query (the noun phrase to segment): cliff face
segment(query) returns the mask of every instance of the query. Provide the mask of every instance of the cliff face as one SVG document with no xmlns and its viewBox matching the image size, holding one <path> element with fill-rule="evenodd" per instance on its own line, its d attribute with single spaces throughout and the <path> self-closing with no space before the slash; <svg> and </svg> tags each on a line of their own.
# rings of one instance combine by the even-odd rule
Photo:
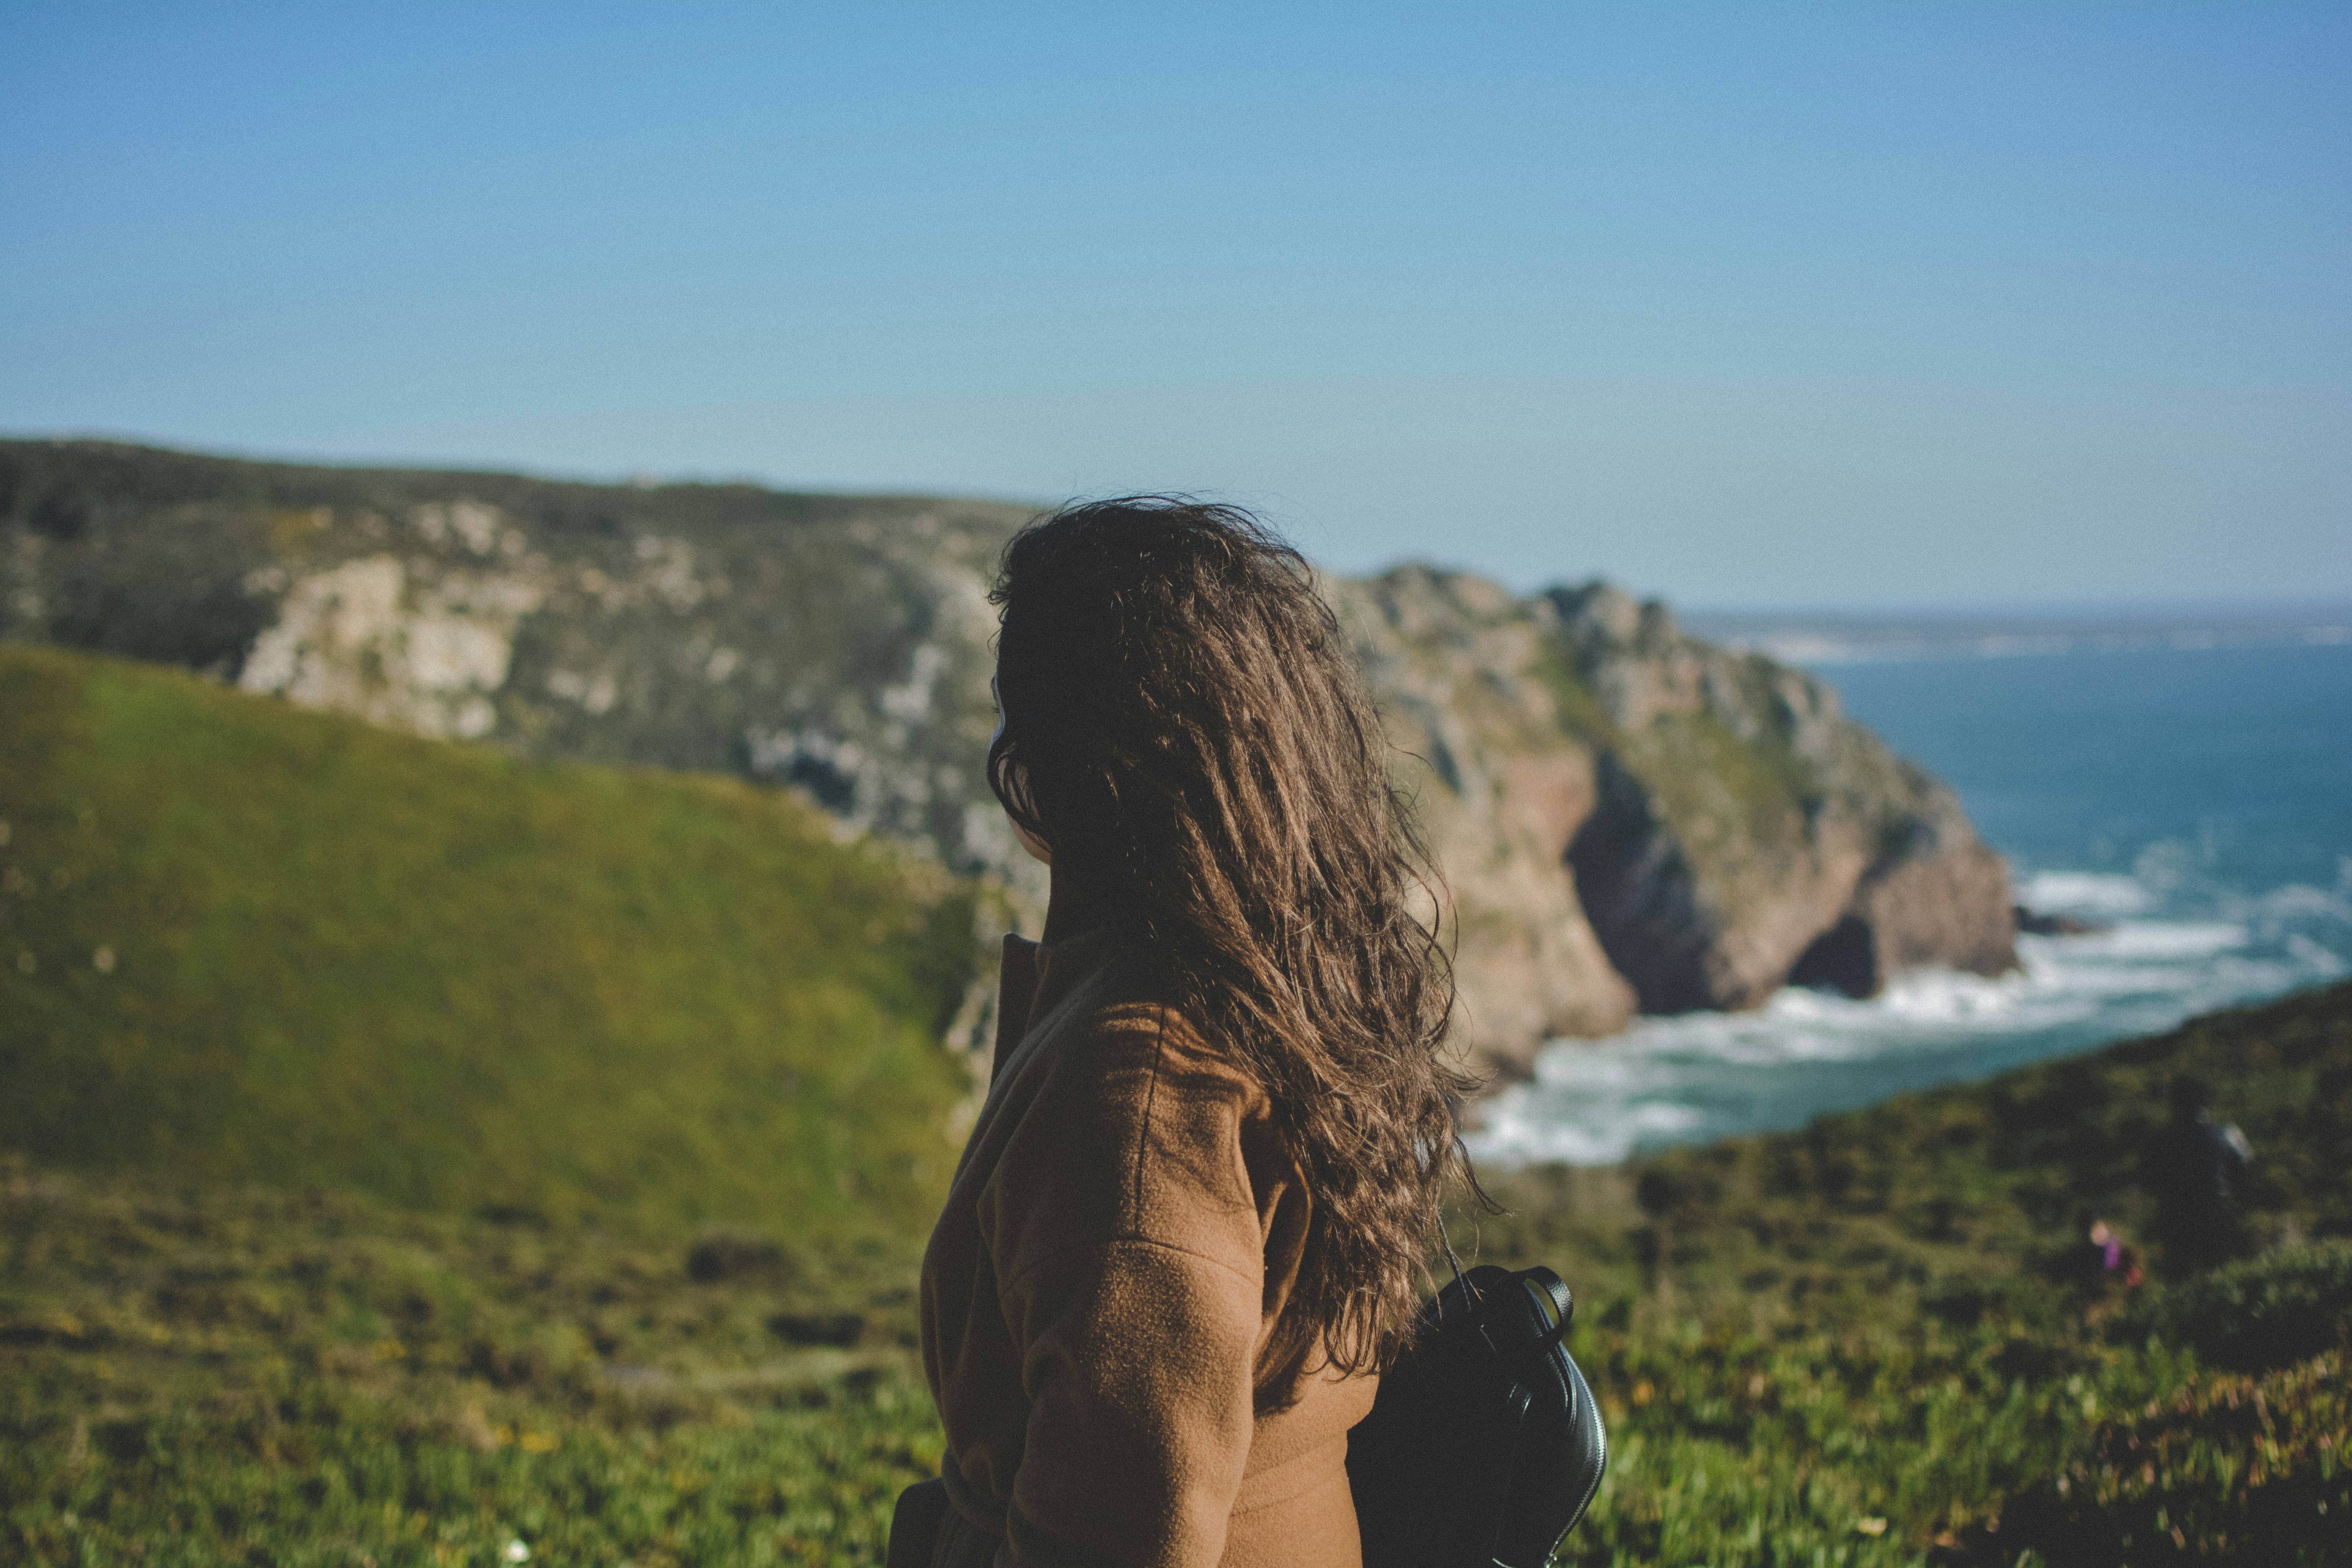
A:
<svg viewBox="0 0 2352 1568">
<path fill-rule="evenodd" d="M 1543 1037 L 1611 1033 L 1633 1013 L 1749 1008 L 1791 980 L 1871 995 L 1900 969 L 1936 963 L 1993 975 L 2016 966 L 2006 867 L 1978 840 L 1954 795 L 1841 713 L 1834 692 L 1813 678 L 1759 656 L 1728 653 L 1683 635 L 1667 612 L 1599 584 L 1516 600 L 1490 582 L 1408 566 L 1337 595 L 1397 743 L 1460 912 L 1459 974 L 1475 1049 L 1502 1072 L 1523 1070 Z"/>
<path fill-rule="evenodd" d="M 597 487 L 485 474 L 319 468 L 238 462 L 93 443 L 0 442 L 0 634 L 192 666 L 243 686 L 429 735 L 485 741 L 533 753 L 737 773 L 803 790 L 844 826 L 917 844 L 956 870 L 1000 877 L 1033 915 L 1044 892 L 1038 869 L 1020 854 L 981 775 L 991 727 L 988 574 L 1024 509 L 931 499 L 801 497 L 742 486 Z M 1411 567 L 1329 587 L 1398 746 L 1400 781 L 1419 802 L 1459 921 L 1457 966 L 1473 1060 L 1506 1073 L 1523 1071 L 1545 1037 L 1612 1033 L 1633 1013 L 1756 1005 L 1790 977 L 1867 994 L 1900 968 L 1934 963 L 1993 973 L 2013 964 L 2006 874 L 1948 791 L 1840 714 L 1833 692 L 1801 672 L 1685 637 L 1666 612 L 1598 584 L 1522 599 L 1480 579 Z"/>
<path fill-rule="evenodd" d="M 1597 583 L 1544 595 L 1559 628 L 1559 647 L 1594 704 L 1566 718 L 1598 754 L 1599 803 L 1567 849 L 1588 915 L 1602 945 L 1651 1013 L 1755 1006 L 1785 982 L 1831 984 L 1860 996 L 1875 993 L 1896 970 L 1932 963 L 1992 975 L 2016 966 L 2005 866 L 1978 840 L 1955 795 L 1842 713 L 1834 692 L 1817 679 L 1759 655 L 1729 653 L 1683 635 L 1663 605 L 1641 605 Z"/>
<path fill-rule="evenodd" d="M 1596 754 L 1560 721 L 1565 672 L 1548 616 L 1487 581 L 1405 567 L 1366 582 L 1339 582 L 1333 595 L 1396 748 L 1401 785 L 1417 805 L 1457 920 L 1455 965 L 1465 1037 L 1485 1066 L 1523 1072 L 1540 1041 L 1560 1035 L 1601 1037 L 1622 1028 L 1636 1009 L 1636 994 L 1608 958 L 1580 902 L 1578 880 L 1564 854 L 1597 805 Z"/>
</svg>

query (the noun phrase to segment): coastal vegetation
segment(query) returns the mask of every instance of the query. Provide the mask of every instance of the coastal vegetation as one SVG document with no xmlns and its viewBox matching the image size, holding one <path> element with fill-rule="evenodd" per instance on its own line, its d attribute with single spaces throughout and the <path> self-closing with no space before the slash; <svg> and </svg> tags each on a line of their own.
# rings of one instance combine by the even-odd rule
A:
<svg viewBox="0 0 2352 1568">
<path fill-rule="evenodd" d="M 25 458 L 0 479 L 13 596 L 52 618 L 0 644 L 0 1562 L 358 1565 L 877 1562 L 895 1491 L 935 1468 L 941 1444 L 914 1352 L 916 1261 L 952 1166 L 972 1079 L 951 1047 L 977 1034 L 976 936 L 1003 925 L 1000 894 L 942 866 L 986 867 L 982 833 L 915 854 L 916 826 L 966 821 L 951 760 L 978 714 L 965 669 L 909 653 L 971 636 L 969 570 L 1003 516 L 790 505 L 748 487 L 547 487 L 490 476 L 348 476 L 100 449 Z M 1554 1266 L 1580 1295 L 1573 1347 L 1607 1409 L 1616 1452 L 1603 1491 L 1567 1556 L 1591 1564 L 2339 1563 L 2351 1504 L 2352 985 L 2340 984 L 2074 1058 L 1619 1167 L 1490 1173 L 1501 1213 L 1461 1207 L 1452 1231 L 1484 1260 Z M 1490 585 L 1408 569 L 1342 595 L 1398 719 L 1421 739 L 1438 835 L 1496 912 L 1521 894 L 1574 902 L 1559 855 L 1591 814 L 1664 854 L 1708 811 L 1818 867 L 1777 802 L 1895 765 L 1816 688 L 1679 638 L 1664 617 L 1597 590 L 1518 604 Z M 2168 1250 L 2158 1202 L 2175 1085 L 2194 1077 L 2254 1146 L 2241 1257 L 2210 1268 Z M 765 561 L 815 563 L 803 598 L 898 606 L 884 633 L 794 687 L 710 611 Z M 1890 843 L 1922 825 L 1981 858 L 1941 786 L 1909 776 L 1847 807 Z M 149 640 L 114 652 L 200 666 L 192 635 L 272 581 L 241 642 L 208 644 L 214 678 L 50 647 L 78 626 Z M 378 722 L 226 688 L 299 600 L 309 641 L 271 644 L 292 695 L 315 678 Z M 663 736 L 723 734 L 766 734 L 726 776 L 582 763 L 663 760 Z M 1530 946 L 1486 999 L 1596 943 Z M 514 608 L 516 583 L 578 611 L 535 624 Z M 519 679 L 477 689 L 497 629 Z M 479 699 L 494 721 L 471 745 L 399 731 L 463 732 Z M 1873 907 L 1824 877 L 1819 913 Z M 226 577 L 205 545 L 251 525 Z M 410 537 L 399 574 L 350 572 Z M 814 706 L 768 731 L 746 702 Z M 602 679 L 598 637 L 640 661 Z M 1714 782 L 1657 783 L 1696 757 Z"/>
<path fill-rule="evenodd" d="M 973 979 L 975 891 L 885 846 L 840 844 L 824 817 L 787 795 L 730 779 L 523 761 L 489 747 L 450 746 L 233 691 L 170 669 L 0 643 L 0 1144 L 58 1170 L 147 1172 L 178 1182 L 362 1191 L 417 1210 L 786 1226 L 803 1237 L 903 1233 L 935 1208 L 957 1150 L 949 1121 L 969 1077 L 939 1040 Z"/>
<path fill-rule="evenodd" d="M 130 666 L 13 648 L 0 653 L 0 691 L 20 732 L 49 738 L 10 752 L 10 936 L 35 962 L 3 969 L 7 1155 L 0 1173 L 0 1542 L 26 1563 L 310 1564 L 877 1563 L 896 1490 L 935 1467 L 941 1444 L 915 1356 L 914 1270 L 961 1081 L 931 1040 L 970 953 L 970 897 L 815 829 L 800 807 L 730 783 L 555 767 L 406 739 Z M 1573 1347 L 1608 1412 L 1615 1451 L 1605 1489 L 1567 1553 L 1582 1563 L 1905 1564 L 2342 1561 L 2352 1279 L 2352 985 L 2338 985 L 2095 1053 L 1821 1120 L 1801 1131 L 1654 1154 L 1619 1168 L 1496 1173 L 1505 1213 L 1457 1212 L 1454 1231 L 1485 1259 L 1551 1263 L 1580 1295 Z M 615 1004 L 681 1008 L 713 1032 L 707 1058 L 676 1038 L 558 1099 L 522 1093 L 417 1021 L 465 1005 L 539 1070 L 577 1073 L 578 1019 L 527 1028 L 541 977 L 502 933 L 523 920 L 555 955 L 618 922 L 636 943 L 592 946 Z M 790 1029 L 753 1041 L 699 1002 L 743 956 L 709 905 L 739 901 L 791 931 L 846 995 L 831 1005 L 904 1044 L 855 1080 L 803 1072 L 770 1102 L 752 1092 L 800 1047 Z M 2199 1076 L 2257 1150 L 2241 1260 L 2198 1272 L 2166 1253 L 2150 1188 L 2174 1082 Z M 235 1009 L 203 1047 L 256 1100 L 177 1109 L 163 1029 L 199 1028 L 195 1000 Z M 450 881 L 451 940 L 364 924 L 380 898 L 425 899 L 425 877 Z M 241 966 L 281 1000 L 222 989 L 208 966 L 255 942 L 289 942 L 299 960 Z M 697 1160 L 598 1156 L 665 1149 L 680 1123 L 705 1128 Z M 2138 1283 L 2086 1241 L 2095 1220 L 2125 1237 Z M 296 755 L 319 788 L 275 789 L 271 759 Z M 335 1136 L 273 1138 L 284 1117 L 327 1121 Z M 437 837 L 420 800 L 471 827 Z M 664 910 L 695 941 L 662 946 Z"/>
<path fill-rule="evenodd" d="M 515 1563 L 676 1564 L 878 1563 L 895 1489 L 936 1467 L 940 1447 L 929 1397 L 912 1363 L 911 1257 L 904 1246 L 812 1247 L 758 1232 L 414 1214 L 350 1194 L 190 1183 L 167 1176 L 71 1174 L 18 1161 L 0 1174 L 0 1560 L 28 1563 L 253 1564 L 398 1568 Z"/>
<path fill-rule="evenodd" d="M 2219 1556 L 2265 1563 L 2343 1562 L 2352 1436 L 2352 984 L 2256 1008 L 2208 1016 L 2167 1035 L 1817 1120 L 1801 1131 L 1664 1152 L 1612 1170 L 1539 1169 L 1501 1175 L 1491 1185 L 1508 1213 L 1459 1221 L 1494 1261 L 1550 1261 L 1581 1293 L 1575 1351 L 1610 1415 L 1616 1447 L 1610 1481 L 1573 1544 L 1583 1563 L 2143 1563 Z M 2170 1088 L 2184 1078 L 2212 1085 L 2214 1113 L 2242 1128 L 2255 1147 L 2242 1259 L 2204 1272 L 2166 1252 L 2156 1196 L 2172 1158 Z M 2100 1222 L 2124 1241 L 2116 1268 L 2087 1237 Z"/>
</svg>

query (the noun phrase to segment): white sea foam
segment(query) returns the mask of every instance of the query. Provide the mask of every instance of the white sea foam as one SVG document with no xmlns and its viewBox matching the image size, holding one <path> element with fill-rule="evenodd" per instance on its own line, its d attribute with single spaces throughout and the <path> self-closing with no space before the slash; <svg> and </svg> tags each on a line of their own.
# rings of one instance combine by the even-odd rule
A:
<svg viewBox="0 0 2352 1568">
<path fill-rule="evenodd" d="M 2035 912 L 2082 915 L 2120 916 L 2144 912 L 2154 906 L 2154 896 L 2135 876 L 2074 871 L 2042 871 L 2028 879 L 2020 890 L 2022 903 Z"/>
<path fill-rule="evenodd" d="M 2330 977 L 2344 974 L 2352 963 L 2299 932 L 2292 932 L 2285 938 L 2285 945 L 2291 956 L 2317 975 Z"/>
<path fill-rule="evenodd" d="M 2275 923 L 2316 920 L 2352 924 L 2352 898 L 2347 898 L 2345 890 L 2330 890 L 2295 883 L 2249 900 L 2237 900 L 2245 920 Z M 2346 881 L 2352 884 L 2352 864 L 2347 864 Z"/>
<path fill-rule="evenodd" d="M 2057 960 L 2078 963 L 2103 960 L 2122 963 L 2142 963 L 2213 955 L 2245 947 L 2250 936 L 2245 925 L 2226 921 L 2125 921 L 2109 929 L 2071 938 L 2021 938 L 2022 950 Z"/>
<path fill-rule="evenodd" d="M 2352 968 L 2352 904 L 2341 893 L 2300 887 L 2230 901 L 2230 919 L 2117 918 L 2157 903 L 2140 879 L 2096 873 L 2044 871 L 2026 883 L 2031 907 L 2099 914 L 2116 923 L 2092 934 L 2020 938 L 2021 970 L 1995 979 L 1934 970 L 1907 973 L 1866 1002 L 1804 989 L 1783 989 L 1755 1012 L 1644 1018 L 1607 1042 L 1559 1041 L 1538 1056 L 1533 1081 L 1507 1089 L 1482 1107 L 1483 1125 L 1467 1140 L 1476 1159 L 1504 1165 L 1550 1159 L 1581 1163 L 1612 1163 L 1642 1147 L 1797 1124 L 1818 1112 L 2168 1027 L 2197 1013 L 2336 978 Z"/>
</svg>

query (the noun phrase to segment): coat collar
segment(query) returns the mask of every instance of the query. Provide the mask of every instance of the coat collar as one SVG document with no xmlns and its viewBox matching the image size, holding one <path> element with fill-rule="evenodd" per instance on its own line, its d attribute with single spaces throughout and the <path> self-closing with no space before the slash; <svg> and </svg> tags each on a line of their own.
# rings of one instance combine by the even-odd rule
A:
<svg viewBox="0 0 2352 1568">
<path fill-rule="evenodd" d="M 1108 931 L 1097 929 L 1046 945 L 1009 933 L 1004 937 L 996 1034 L 991 1066 L 992 1079 L 1001 1073 L 1014 1049 L 1033 1027 L 1108 964 L 1115 951 Z"/>
</svg>

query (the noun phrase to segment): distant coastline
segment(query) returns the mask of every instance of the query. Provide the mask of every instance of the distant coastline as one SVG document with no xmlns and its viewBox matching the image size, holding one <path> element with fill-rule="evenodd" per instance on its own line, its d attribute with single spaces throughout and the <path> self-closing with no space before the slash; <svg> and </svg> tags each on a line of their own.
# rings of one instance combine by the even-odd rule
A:
<svg viewBox="0 0 2352 1568">
<path fill-rule="evenodd" d="M 2324 602 L 2269 606 L 2143 611 L 2017 613 L 1692 610 L 1680 617 L 1696 635 L 1729 647 L 1760 652 L 1789 664 L 1814 666 L 1894 660 L 2028 657 L 2166 648 L 2189 651 L 2257 647 L 2352 644 L 2352 603 Z"/>
</svg>

